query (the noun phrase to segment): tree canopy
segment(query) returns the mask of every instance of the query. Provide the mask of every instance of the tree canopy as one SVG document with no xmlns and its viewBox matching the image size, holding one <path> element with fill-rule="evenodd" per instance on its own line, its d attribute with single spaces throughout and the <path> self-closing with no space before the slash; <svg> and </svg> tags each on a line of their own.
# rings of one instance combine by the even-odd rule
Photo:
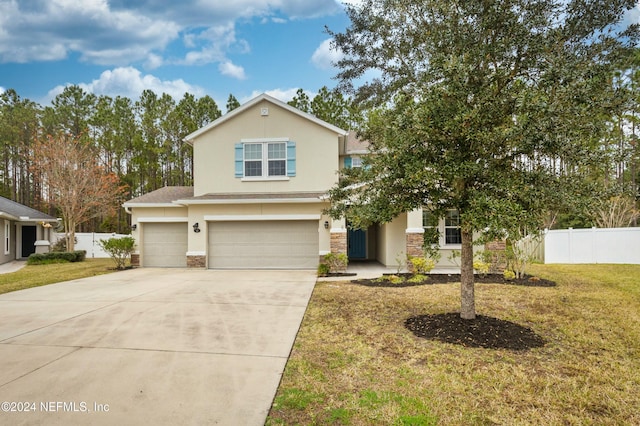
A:
<svg viewBox="0 0 640 426">
<path fill-rule="evenodd" d="M 339 185 L 331 191 L 332 216 L 346 216 L 356 225 L 389 221 L 404 211 L 425 207 L 442 216 L 447 209 L 459 210 L 461 230 L 461 317 L 475 319 L 473 267 L 473 240 L 479 232 L 486 237 L 517 236 L 523 228 L 537 229 L 550 207 L 589 201 L 597 187 L 602 159 L 599 147 L 617 94 L 610 83 L 615 71 L 637 45 L 637 25 L 624 26 L 624 12 L 635 6 L 635 0 L 575 0 L 571 1 L 488 0 L 473 2 L 458 0 L 369 0 L 346 8 L 352 25 L 343 33 L 332 33 L 334 44 L 345 56 L 338 62 L 340 86 L 371 111 L 360 135 L 370 141 L 373 154 L 366 162 L 366 168 L 344 170 Z M 366 75 L 378 76 L 362 83 Z"/>
</svg>

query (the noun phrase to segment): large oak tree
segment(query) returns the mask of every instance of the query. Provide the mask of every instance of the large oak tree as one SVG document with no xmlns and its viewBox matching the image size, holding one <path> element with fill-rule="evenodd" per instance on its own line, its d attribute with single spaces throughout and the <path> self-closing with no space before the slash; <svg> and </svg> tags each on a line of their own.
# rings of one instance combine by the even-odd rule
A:
<svg viewBox="0 0 640 426">
<path fill-rule="evenodd" d="M 360 134 L 371 142 L 372 155 L 366 168 L 345 170 L 338 185 L 331 192 L 333 217 L 347 216 L 354 225 L 389 221 L 402 212 L 425 206 L 441 216 L 448 209 L 458 209 L 461 220 L 461 318 L 475 319 L 473 263 L 474 235 L 496 236 L 515 235 L 525 228 L 534 229 L 541 224 L 544 213 L 551 207 L 589 198 L 600 163 L 598 148 L 613 94 L 610 81 L 616 65 L 638 41 L 637 26 L 624 25 L 625 12 L 636 5 L 636 0 L 364 0 L 362 4 L 346 7 L 351 23 L 344 33 L 332 33 L 335 47 L 345 55 L 338 63 L 340 86 L 353 94 L 356 101 L 370 108 L 369 120 Z"/>
</svg>

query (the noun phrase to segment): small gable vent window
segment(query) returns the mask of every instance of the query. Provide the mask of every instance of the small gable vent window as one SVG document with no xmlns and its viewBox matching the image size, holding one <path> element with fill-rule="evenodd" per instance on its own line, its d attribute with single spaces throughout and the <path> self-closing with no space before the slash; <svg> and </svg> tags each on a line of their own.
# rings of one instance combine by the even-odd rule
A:
<svg viewBox="0 0 640 426">
<path fill-rule="evenodd" d="M 255 140 L 235 144 L 235 177 L 252 180 L 286 179 L 295 175 L 295 142 L 284 140 L 273 140 L 267 141 Z"/>
</svg>

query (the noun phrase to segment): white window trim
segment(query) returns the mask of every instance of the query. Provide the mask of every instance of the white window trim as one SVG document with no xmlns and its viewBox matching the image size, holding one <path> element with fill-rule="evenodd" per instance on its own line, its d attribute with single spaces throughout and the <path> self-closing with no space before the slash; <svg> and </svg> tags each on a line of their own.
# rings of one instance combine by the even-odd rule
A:
<svg viewBox="0 0 640 426">
<path fill-rule="evenodd" d="M 242 181 L 280 181 L 278 180 L 286 181 L 291 179 L 287 175 L 287 147 L 286 145 L 287 141 L 276 139 L 269 140 L 260 140 L 252 141 L 242 140 L 243 150 L 243 176 Z M 284 159 L 279 159 L 276 161 L 285 161 L 285 166 L 284 175 L 278 175 L 270 176 L 269 174 L 269 157 L 268 159 L 269 152 L 268 148 L 270 144 L 284 144 L 285 155 Z M 246 161 L 258 161 L 257 159 L 251 160 L 247 160 L 245 157 L 245 149 L 247 145 L 262 145 L 262 153 L 261 164 L 262 176 L 246 176 Z"/>
<path fill-rule="evenodd" d="M 8 255 L 10 254 L 11 228 L 11 222 L 5 219 L 4 224 L 4 229 L 5 233 L 4 238 L 4 255 Z"/>
<path fill-rule="evenodd" d="M 362 168 L 362 157 L 358 156 L 352 156 L 351 159 L 352 162 L 351 165 L 352 168 Z"/>
<path fill-rule="evenodd" d="M 439 241 L 438 239 L 440 249 L 444 249 L 451 250 L 461 249 L 462 245 L 460 244 L 446 244 L 446 228 L 454 228 L 452 227 L 445 227 L 445 218 L 443 217 L 438 219 L 438 223 L 437 228 L 439 235 Z M 424 226 L 424 221 L 423 223 L 423 229 L 432 228 L 428 226 Z"/>
<path fill-rule="evenodd" d="M 258 181 L 262 182 L 267 181 L 289 181 L 291 177 L 285 176 L 272 176 L 262 177 L 256 176 L 253 176 L 249 177 L 245 177 L 241 178 L 241 181 L 244 182 Z"/>
</svg>

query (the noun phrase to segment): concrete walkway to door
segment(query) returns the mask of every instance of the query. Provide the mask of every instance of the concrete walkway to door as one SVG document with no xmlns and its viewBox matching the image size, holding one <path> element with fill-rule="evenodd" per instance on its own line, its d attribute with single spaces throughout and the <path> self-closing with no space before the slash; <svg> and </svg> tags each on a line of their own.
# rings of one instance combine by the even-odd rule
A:
<svg viewBox="0 0 640 426">
<path fill-rule="evenodd" d="M 220 271 L 146 268 L 120 272 L 0 295 L 0 424 L 95 425 L 182 424 L 263 425 L 315 283 L 315 271 Z"/>
</svg>

